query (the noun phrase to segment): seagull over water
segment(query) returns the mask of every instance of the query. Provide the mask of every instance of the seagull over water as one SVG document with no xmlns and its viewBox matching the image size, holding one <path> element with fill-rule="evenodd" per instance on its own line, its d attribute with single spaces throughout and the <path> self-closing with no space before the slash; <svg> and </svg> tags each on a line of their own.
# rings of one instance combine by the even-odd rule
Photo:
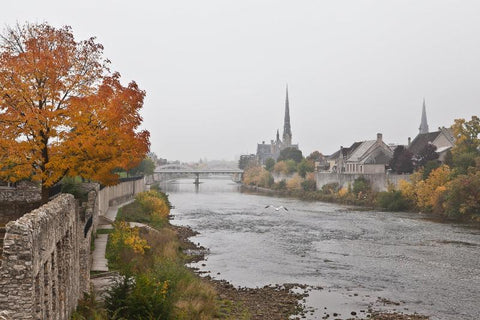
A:
<svg viewBox="0 0 480 320">
<path fill-rule="evenodd" d="M 280 211 L 278 210 L 283 209 L 287 211 L 289 210 L 285 207 L 283 206 L 276 207 L 272 205 L 268 205 L 264 207 L 267 208 L 271 207 L 275 209 L 275 211 Z"/>
</svg>

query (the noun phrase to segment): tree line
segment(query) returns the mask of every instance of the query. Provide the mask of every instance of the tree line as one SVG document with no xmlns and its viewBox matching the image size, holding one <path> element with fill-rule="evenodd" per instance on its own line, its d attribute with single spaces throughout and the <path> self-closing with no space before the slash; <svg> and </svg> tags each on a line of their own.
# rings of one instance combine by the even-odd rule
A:
<svg viewBox="0 0 480 320">
<path fill-rule="evenodd" d="M 455 141 L 453 148 L 448 151 L 443 162 L 439 161 L 435 146 L 431 144 L 426 145 L 417 155 L 413 155 L 407 148 L 400 146 L 396 148 L 390 166 L 393 171 L 399 173 L 407 173 L 406 179 L 400 181 L 398 186 L 389 185 L 387 192 L 374 192 L 369 181 L 364 177 L 360 177 L 348 186 L 341 186 L 337 183 L 330 183 L 317 190 L 313 171 L 315 162 L 322 160 L 323 156 L 317 151 L 305 158 L 297 156 L 299 151 L 285 150 L 278 160 L 268 159 L 263 167 L 254 163 L 247 166 L 244 176 L 244 184 L 286 191 L 291 195 L 310 200 L 332 201 L 350 204 L 364 205 L 392 211 L 412 211 L 432 213 L 455 219 L 472 219 L 480 221 L 480 120 L 478 116 L 472 116 L 470 120 L 456 119 L 451 127 Z M 286 176 L 285 180 L 274 182 L 273 174 Z"/>
</svg>

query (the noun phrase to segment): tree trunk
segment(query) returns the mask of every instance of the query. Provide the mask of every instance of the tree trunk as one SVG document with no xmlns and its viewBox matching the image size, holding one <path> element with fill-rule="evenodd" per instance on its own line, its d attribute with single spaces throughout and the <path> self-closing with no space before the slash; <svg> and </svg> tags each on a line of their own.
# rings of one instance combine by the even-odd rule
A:
<svg viewBox="0 0 480 320">
<path fill-rule="evenodd" d="M 47 187 L 42 185 L 41 188 L 41 203 L 44 204 L 48 202 L 49 200 L 50 191 L 50 187 Z"/>
</svg>

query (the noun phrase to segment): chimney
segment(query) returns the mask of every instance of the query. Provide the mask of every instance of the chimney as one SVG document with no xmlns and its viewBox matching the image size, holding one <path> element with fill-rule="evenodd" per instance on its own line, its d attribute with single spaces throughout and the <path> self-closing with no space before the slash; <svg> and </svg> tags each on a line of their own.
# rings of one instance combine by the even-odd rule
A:
<svg viewBox="0 0 480 320">
<path fill-rule="evenodd" d="M 382 142 L 382 133 L 377 133 L 377 142 Z"/>
<path fill-rule="evenodd" d="M 265 141 L 262 141 L 262 144 L 265 144 Z"/>
<path fill-rule="evenodd" d="M 408 146 L 410 146 L 411 142 L 411 137 L 408 137 Z"/>
</svg>

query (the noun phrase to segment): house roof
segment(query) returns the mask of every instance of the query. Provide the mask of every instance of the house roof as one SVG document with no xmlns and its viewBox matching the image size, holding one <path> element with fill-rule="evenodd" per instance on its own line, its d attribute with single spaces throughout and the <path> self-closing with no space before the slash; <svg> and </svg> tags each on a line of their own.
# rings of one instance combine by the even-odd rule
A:
<svg viewBox="0 0 480 320">
<path fill-rule="evenodd" d="M 426 133 L 422 134 L 418 134 L 415 138 L 411 143 L 408 149 L 413 155 L 418 154 L 421 150 L 425 148 L 426 145 L 433 142 L 441 133 L 441 131 L 437 131 L 435 132 Z"/>
<path fill-rule="evenodd" d="M 365 155 L 365 154 L 376 142 L 376 140 L 370 140 L 362 142 L 353 152 L 352 152 L 348 158 L 348 161 L 357 162 L 361 160 Z"/>
<path fill-rule="evenodd" d="M 437 148 L 436 153 L 440 154 L 441 153 L 451 149 L 453 147 L 451 146 L 444 146 L 446 147 Z"/>
<path fill-rule="evenodd" d="M 338 150 L 334 153 L 332 155 L 326 156 L 325 157 L 326 159 L 331 160 L 337 159 L 339 158 L 341 153 L 343 153 L 343 156 L 348 157 L 358 146 L 362 144 L 362 142 L 354 142 L 350 147 L 342 148 Z"/>
<path fill-rule="evenodd" d="M 373 153 L 363 160 L 363 163 L 368 164 L 387 164 L 390 162 L 391 158 L 390 156 L 385 153 L 383 149 L 379 152 Z"/>
</svg>

